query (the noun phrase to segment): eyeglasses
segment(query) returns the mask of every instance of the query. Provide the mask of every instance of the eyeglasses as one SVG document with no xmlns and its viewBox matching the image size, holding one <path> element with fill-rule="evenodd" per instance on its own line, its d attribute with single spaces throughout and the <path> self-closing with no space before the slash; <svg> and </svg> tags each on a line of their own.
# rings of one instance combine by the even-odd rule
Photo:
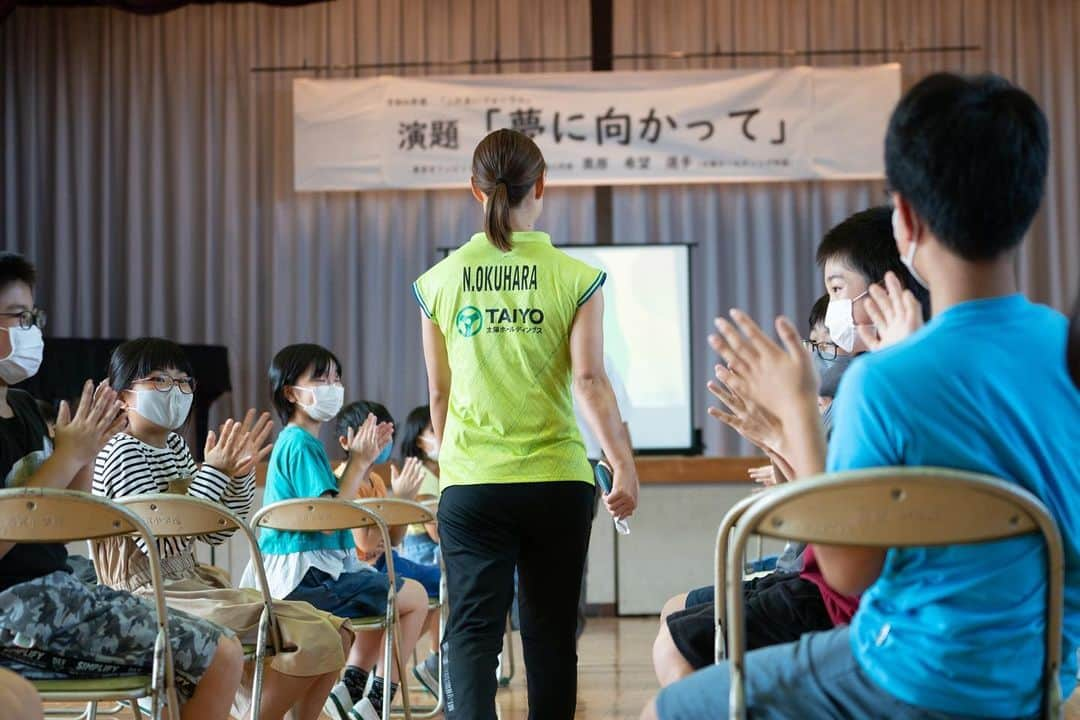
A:
<svg viewBox="0 0 1080 720">
<path fill-rule="evenodd" d="M 33 309 L 18 312 L 0 313 L 0 316 L 18 318 L 18 325 L 23 329 L 28 329 L 35 326 L 42 330 L 46 327 L 48 318 L 46 312 L 38 307 Z"/>
<path fill-rule="evenodd" d="M 824 342 L 820 343 L 805 338 L 802 343 L 807 350 L 812 352 L 822 359 L 827 361 L 836 359 L 838 353 L 838 349 L 837 345 L 831 342 Z"/>
<path fill-rule="evenodd" d="M 167 375 L 158 375 L 141 379 L 134 382 L 150 382 L 156 391 L 165 393 L 170 392 L 173 387 L 178 387 L 181 393 L 186 394 L 192 394 L 196 387 L 196 379 L 188 377 L 174 378 Z"/>
</svg>

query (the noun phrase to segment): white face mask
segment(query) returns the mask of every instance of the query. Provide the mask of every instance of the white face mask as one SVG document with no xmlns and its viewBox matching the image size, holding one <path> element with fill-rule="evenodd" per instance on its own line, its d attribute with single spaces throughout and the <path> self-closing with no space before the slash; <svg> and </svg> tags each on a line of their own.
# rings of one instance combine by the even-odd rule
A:
<svg viewBox="0 0 1080 720">
<path fill-rule="evenodd" d="M 297 404 L 308 414 L 310 418 L 318 422 L 326 422 L 333 419 L 340 411 L 344 403 L 344 387 L 338 383 L 331 385 L 319 385 L 311 387 L 299 386 L 293 388 L 309 392 L 315 397 L 311 404 L 305 404 L 297 398 Z"/>
<path fill-rule="evenodd" d="M 17 327 L 5 328 L 8 333 L 11 345 L 11 352 L 6 358 L 0 359 L 0 378 L 8 385 L 13 385 L 29 378 L 36 374 L 42 362 L 44 345 L 41 330 L 36 325 L 29 328 Z"/>
<path fill-rule="evenodd" d="M 433 435 L 422 437 L 423 449 L 425 454 L 429 460 L 437 462 L 439 460 L 440 444 L 438 440 Z"/>
<path fill-rule="evenodd" d="M 167 392 L 161 392 L 154 389 L 144 390 L 135 390 L 135 403 L 134 410 L 148 421 L 168 430 L 174 430 L 182 426 L 190 411 L 193 400 L 193 394 L 183 394 L 178 387 L 174 386 Z"/>
<path fill-rule="evenodd" d="M 909 271 L 915 281 L 924 288 L 928 289 L 929 286 L 916 270 L 914 264 L 914 258 L 918 248 L 917 244 L 909 239 L 909 247 L 905 255 L 901 257 L 901 261 Z M 894 238 L 899 238 L 899 211 L 895 207 L 892 214 L 892 225 Z"/>
<path fill-rule="evenodd" d="M 845 351 L 850 353 L 853 349 L 857 338 L 857 332 L 853 314 L 853 303 L 868 293 L 865 291 L 854 298 L 846 299 L 833 299 L 829 301 L 825 319 L 825 324 L 834 343 Z"/>
</svg>

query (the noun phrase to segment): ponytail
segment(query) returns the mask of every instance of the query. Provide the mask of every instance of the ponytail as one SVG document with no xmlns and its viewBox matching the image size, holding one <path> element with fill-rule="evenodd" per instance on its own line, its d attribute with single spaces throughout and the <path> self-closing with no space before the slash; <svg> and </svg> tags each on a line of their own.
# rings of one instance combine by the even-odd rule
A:
<svg viewBox="0 0 1080 720">
<path fill-rule="evenodd" d="M 513 249 L 511 234 L 509 190 L 505 182 L 497 182 L 493 193 L 489 197 L 486 212 L 484 230 L 490 242 L 500 251 L 507 252 Z"/>
<path fill-rule="evenodd" d="M 542 154 L 532 139 L 520 132 L 502 128 L 491 133 L 482 140 L 474 152 L 472 167 L 473 179 L 476 186 L 487 198 L 484 222 L 484 231 L 492 245 L 504 253 L 513 249 L 510 215 L 512 209 L 520 204 L 525 197 L 543 177 L 546 167 Z"/>
</svg>

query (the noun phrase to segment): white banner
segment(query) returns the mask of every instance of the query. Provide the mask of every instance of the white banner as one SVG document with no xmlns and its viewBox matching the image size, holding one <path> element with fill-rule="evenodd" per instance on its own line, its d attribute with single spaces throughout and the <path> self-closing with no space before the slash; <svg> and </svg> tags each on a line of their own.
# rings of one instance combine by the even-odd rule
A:
<svg viewBox="0 0 1080 720">
<path fill-rule="evenodd" d="M 866 67 L 757 70 L 478 75 L 422 78 L 387 76 L 370 79 L 294 80 L 295 186 L 298 191 L 457 188 L 467 185 L 474 146 L 491 130 L 509 126 L 533 136 L 546 157 L 549 185 L 595 185 L 877 178 L 883 177 L 883 141 L 888 118 L 901 93 L 899 64 Z"/>
</svg>

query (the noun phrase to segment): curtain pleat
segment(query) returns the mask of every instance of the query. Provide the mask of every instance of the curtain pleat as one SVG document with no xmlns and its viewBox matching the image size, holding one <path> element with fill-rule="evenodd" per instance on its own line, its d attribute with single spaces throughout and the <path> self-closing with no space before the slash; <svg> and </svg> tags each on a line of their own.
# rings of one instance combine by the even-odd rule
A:
<svg viewBox="0 0 1080 720">
<path fill-rule="evenodd" d="M 1 223 L 4 247 L 29 254 L 41 267 L 40 302 L 52 312 L 51 334 L 126 337 L 150 334 L 229 346 L 234 392 L 222 413 L 267 406 L 266 371 L 274 351 L 291 342 L 314 341 L 335 349 L 344 362 L 348 397 L 381 399 L 400 417 L 427 398 L 416 311 L 408 282 L 475 230 L 481 219 L 467 191 L 297 193 L 293 192 L 291 74 L 252 74 L 254 66 L 589 55 L 589 3 L 585 0 L 340 0 L 311 6 L 197 5 L 151 17 L 108 9 L 19 7 L 0 27 Z M 1047 197 L 1018 261 L 1021 288 L 1035 299 L 1064 310 L 1080 288 L 1078 129 L 1080 2 L 1064 0 L 615 0 L 615 53 L 894 48 L 939 45 L 979 45 L 977 52 L 887 53 L 616 62 L 616 69 L 745 68 L 902 62 L 905 88 L 932 70 L 1002 73 L 1032 92 L 1049 115 L 1054 148 Z M 812 257 L 823 232 L 849 214 L 884 200 L 880 181 L 619 187 L 613 191 L 612 234 L 616 243 L 693 242 L 693 352 L 701 386 L 695 411 L 710 453 L 742 453 L 750 449 L 706 416 L 705 382 L 714 361 L 704 341 L 714 314 L 739 305 L 764 322 L 783 312 L 804 323 L 811 303 L 824 290 Z M 544 226 L 560 242 L 593 243 L 597 218 L 591 189 L 552 189 L 545 202 Z M 454 73 L 588 70 L 588 63 L 508 63 L 452 68 Z"/>
</svg>

